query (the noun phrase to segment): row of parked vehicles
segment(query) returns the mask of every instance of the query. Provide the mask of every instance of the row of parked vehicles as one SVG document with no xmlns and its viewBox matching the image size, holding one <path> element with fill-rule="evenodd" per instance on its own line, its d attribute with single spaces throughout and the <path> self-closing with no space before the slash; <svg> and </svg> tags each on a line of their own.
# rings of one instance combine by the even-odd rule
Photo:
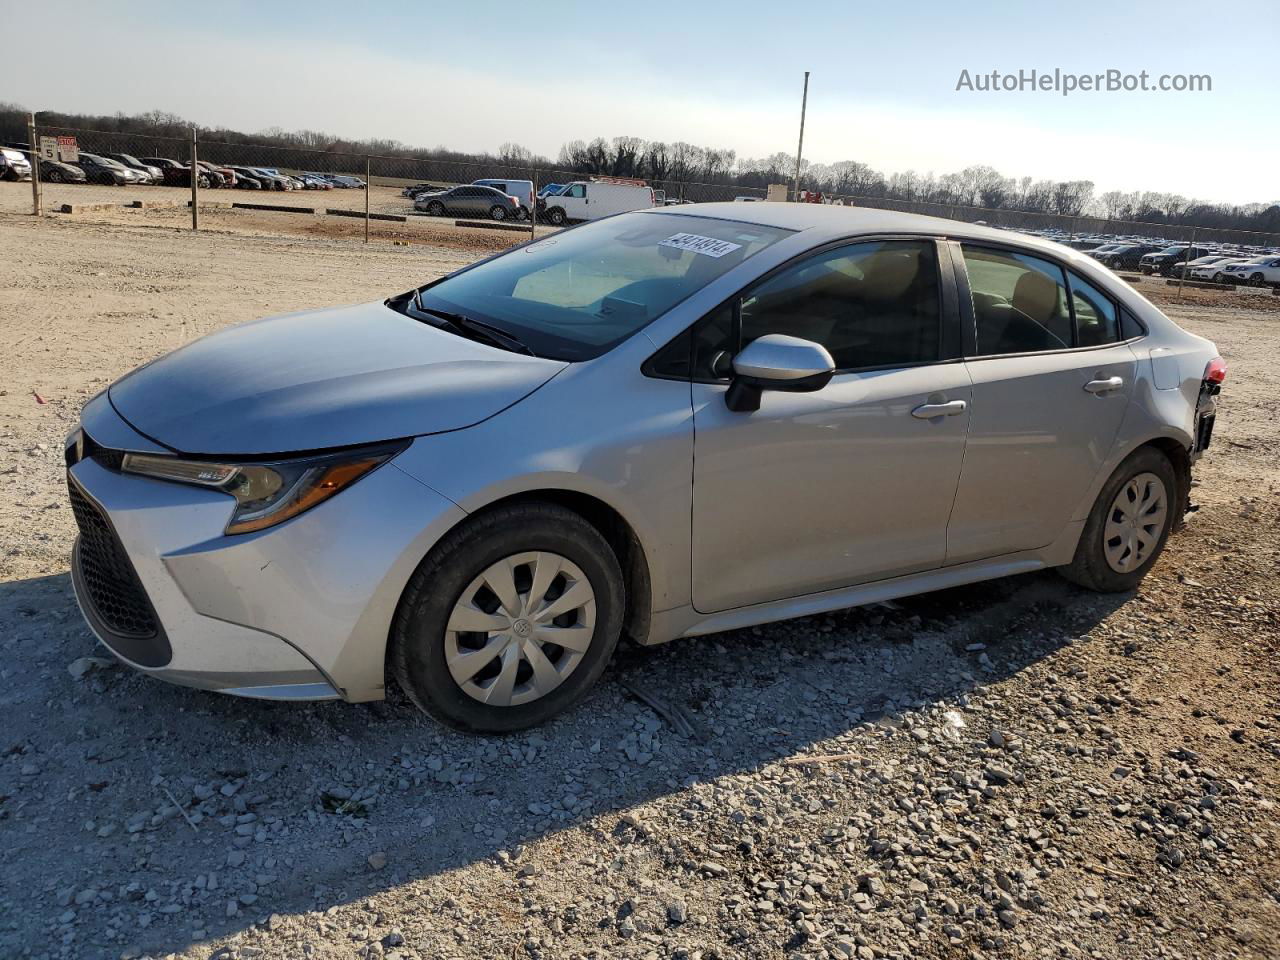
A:
<svg viewBox="0 0 1280 960">
<path fill-rule="evenodd" d="M 74 162 L 39 159 L 41 181 L 51 183 L 89 183 L 111 186 L 139 185 L 143 184 L 190 187 L 193 168 L 190 163 L 162 157 L 139 157 L 125 153 L 95 153 L 80 151 Z M 195 167 L 197 185 L 202 188 L 228 188 L 283 191 L 302 190 L 363 189 L 367 186 L 359 177 L 314 172 L 286 173 L 276 168 L 215 164 L 198 160 Z M 0 177 L 20 180 L 29 179 L 32 174 L 30 147 L 26 143 L 12 142 L 0 149 L 4 164 L 0 169 Z"/>
<path fill-rule="evenodd" d="M 1243 284 L 1255 286 L 1280 286 L 1280 249 L 1209 243 L 1199 244 L 1175 243 L 1152 238 L 1070 237 L 1053 238 L 1080 251 L 1114 270 L 1136 271 L 1146 275 L 1231 284 Z"/>
<path fill-rule="evenodd" d="M 594 178 L 565 184 L 546 184 L 535 193 L 533 181 L 527 180 L 480 179 L 468 184 L 453 186 L 422 183 L 406 187 L 401 193 L 413 200 L 415 211 L 434 216 L 453 216 L 486 218 L 498 221 L 510 219 L 527 220 L 535 214 L 539 220 L 554 225 L 600 219 L 611 215 L 664 205 L 666 198 L 643 181 L 619 178 Z"/>
</svg>

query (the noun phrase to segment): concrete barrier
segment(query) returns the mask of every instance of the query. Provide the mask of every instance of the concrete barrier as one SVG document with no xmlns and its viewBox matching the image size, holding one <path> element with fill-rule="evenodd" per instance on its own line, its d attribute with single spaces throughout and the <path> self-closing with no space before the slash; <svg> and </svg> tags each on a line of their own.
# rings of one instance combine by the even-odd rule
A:
<svg viewBox="0 0 1280 960">
<path fill-rule="evenodd" d="M 455 225 L 459 227 L 465 227 L 486 229 L 503 230 L 507 231 L 529 233 L 529 226 L 523 225 L 492 221 L 474 221 L 456 220 Z"/>
<path fill-rule="evenodd" d="M 235 208 L 275 212 L 294 213 L 305 214 L 314 216 L 317 212 L 316 208 L 310 207 L 300 207 L 281 205 L 239 202 L 235 202 L 230 205 Z"/>
<path fill-rule="evenodd" d="M 365 215 L 363 211 L 359 210 L 353 210 L 328 208 L 324 210 L 325 215 L 350 217 L 353 218 L 364 219 Z M 373 220 L 397 222 L 403 223 L 409 220 L 408 216 L 377 213 L 369 213 L 369 219 Z"/>
<path fill-rule="evenodd" d="M 1237 285 L 1216 283 L 1209 281 L 1166 279 L 1166 285 L 1173 286 L 1183 286 L 1204 289 L 1234 291 Z"/>
</svg>

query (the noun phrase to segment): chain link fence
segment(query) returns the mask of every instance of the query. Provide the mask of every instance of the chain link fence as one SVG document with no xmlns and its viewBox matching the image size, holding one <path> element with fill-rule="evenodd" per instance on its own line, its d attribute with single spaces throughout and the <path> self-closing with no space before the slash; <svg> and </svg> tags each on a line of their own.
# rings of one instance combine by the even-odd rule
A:
<svg viewBox="0 0 1280 960">
<path fill-rule="evenodd" d="M 32 159 L 32 182 L 0 183 L 0 213 L 65 213 L 79 217 L 198 229 L 202 226 L 261 234 L 302 234 L 404 243 L 432 243 L 497 250 L 575 221 L 626 208 L 767 198 L 767 189 L 725 184 L 598 177 L 548 166 L 382 156 L 200 139 L 194 131 L 184 139 L 30 124 L 28 142 L 4 145 Z M 1218 244 L 1259 250 L 1280 243 L 1280 236 L 1246 231 L 1123 221 L 861 196 L 824 196 L 820 202 L 902 211 L 1025 231 L 1050 232 L 1061 240 L 1091 236 Z"/>
</svg>

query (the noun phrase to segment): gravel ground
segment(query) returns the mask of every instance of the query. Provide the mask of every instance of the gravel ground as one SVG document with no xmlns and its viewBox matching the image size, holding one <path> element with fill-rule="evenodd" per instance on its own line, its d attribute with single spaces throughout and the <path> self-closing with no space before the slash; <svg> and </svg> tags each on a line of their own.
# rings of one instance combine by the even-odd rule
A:
<svg viewBox="0 0 1280 960">
<path fill-rule="evenodd" d="M 382 296 L 464 261 L 463 252 L 0 219 L 0 698 L 0 956 L 7 958 L 487 958 L 1274 957 L 1280 954 L 1280 682 L 1280 510 L 1277 493 L 1279 319 L 1274 312 L 1199 304 L 1167 308 L 1184 326 L 1215 339 L 1231 365 L 1214 447 L 1198 470 L 1197 511 L 1137 594 L 1101 597 L 1071 587 L 1051 573 L 1023 576 L 882 605 L 625 653 L 586 705 L 540 730 L 497 740 L 458 735 L 425 721 L 398 694 L 384 704 L 299 706 L 241 701 L 164 685 L 112 665 L 87 632 L 70 596 L 66 561 L 74 530 L 61 479 L 60 442 L 86 398 L 132 366 L 204 332 L 258 315 Z M 691 726 L 654 711 L 633 689 L 682 709 Z"/>
</svg>

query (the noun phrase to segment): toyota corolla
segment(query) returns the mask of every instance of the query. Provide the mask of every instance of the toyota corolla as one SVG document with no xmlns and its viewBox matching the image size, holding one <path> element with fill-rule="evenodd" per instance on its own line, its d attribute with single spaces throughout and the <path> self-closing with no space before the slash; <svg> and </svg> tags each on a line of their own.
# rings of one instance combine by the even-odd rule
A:
<svg viewBox="0 0 1280 960">
<path fill-rule="evenodd" d="M 131 666 L 162 679 L 237 695 L 284 699 L 378 700 L 390 676 L 430 715 L 462 729 L 505 732 L 540 722 L 580 700 L 603 673 L 621 637 L 649 645 L 1050 567 L 1093 590 L 1128 591 L 1150 570 L 1187 507 L 1192 465 L 1209 443 L 1225 366 L 1211 343 L 1184 331 L 1094 260 L 1048 241 L 956 222 L 809 204 L 723 204 L 627 213 L 545 237 L 384 301 L 260 320 L 204 337 L 129 374 L 87 404 L 66 449 L 70 495 L 79 528 L 71 578 L 85 617 L 100 641 Z"/>
</svg>

